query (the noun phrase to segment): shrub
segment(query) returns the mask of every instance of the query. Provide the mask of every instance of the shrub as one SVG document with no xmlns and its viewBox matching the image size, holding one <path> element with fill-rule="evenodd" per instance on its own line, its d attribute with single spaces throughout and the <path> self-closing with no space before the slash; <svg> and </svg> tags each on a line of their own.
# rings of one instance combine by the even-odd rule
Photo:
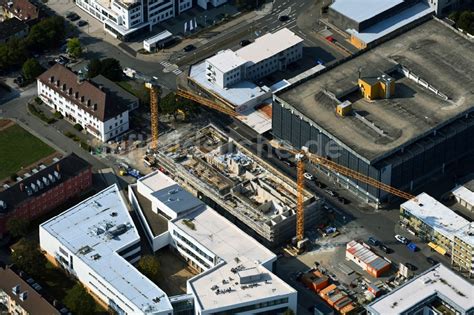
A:
<svg viewBox="0 0 474 315">
<path fill-rule="evenodd" d="M 78 123 L 74 125 L 74 128 L 79 131 L 82 131 L 83 129 L 83 127 L 79 124 Z"/>
<path fill-rule="evenodd" d="M 62 119 L 63 117 L 64 116 L 60 113 L 62 112 L 57 111 L 52 115 L 57 119 Z"/>
</svg>

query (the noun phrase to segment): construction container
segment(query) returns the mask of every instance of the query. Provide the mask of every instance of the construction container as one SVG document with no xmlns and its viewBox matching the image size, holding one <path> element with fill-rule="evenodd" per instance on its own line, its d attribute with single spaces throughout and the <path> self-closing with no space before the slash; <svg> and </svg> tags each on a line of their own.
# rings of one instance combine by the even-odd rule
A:
<svg viewBox="0 0 474 315">
<path fill-rule="evenodd" d="M 310 289 L 317 293 L 318 293 L 329 285 L 329 278 L 318 271 L 315 271 L 310 273 L 304 274 L 302 278 L 302 282 Z"/>
<path fill-rule="evenodd" d="M 364 270 L 374 277 L 378 277 L 390 269 L 390 263 L 384 259 L 383 259 L 371 251 L 370 246 L 362 242 L 360 243 L 353 240 L 347 244 L 346 249 L 346 259 L 352 261 Z"/>
<path fill-rule="evenodd" d="M 356 310 L 356 305 L 355 307 L 354 303 L 351 303 L 347 305 L 346 306 L 339 310 L 339 313 L 343 315 L 350 314 L 354 314 Z"/>
<path fill-rule="evenodd" d="M 373 284 L 369 284 L 368 287 L 368 291 L 375 297 L 377 297 L 381 295 L 381 289 L 377 286 Z"/>
<path fill-rule="evenodd" d="M 345 296 L 336 302 L 333 307 L 338 311 L 339 311 L 345 307 L 346 306 L 352 303 L 352 301 L 346 294 Z"/>
</svg>

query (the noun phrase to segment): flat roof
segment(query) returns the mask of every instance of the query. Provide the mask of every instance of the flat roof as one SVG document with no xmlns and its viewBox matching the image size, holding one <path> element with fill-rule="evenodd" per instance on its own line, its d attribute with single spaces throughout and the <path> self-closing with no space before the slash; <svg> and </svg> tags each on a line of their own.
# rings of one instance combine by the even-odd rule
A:
<svg viewBox="0 0 474 315">
<path fill-rule="evenodd" d="M 367 20 L 404 2 L 404 0 L 340 0 L 335 0 L 330 6 L 330 8 L 357 22 L 361 22 Z"/>
<path fill-rule="evenodd" d="M 393 32 L 423 17 L 434 13 L 434 9 L 427 4 L 421 2 L 409 7 L 402 11 L 385 19 L 378 23 L 360 32 L 353 29 L 346 30 L 348 33 L 353 35 L 366 44 L 368 44 Z"/>
<path fill-rule="evenodd" d="M 457 186 L 452 192 L 453 195 L 465 201 L 469 204 L 472 205 L 474 205 L 474 192 L 464 186 Z"/>
<path fill-rule="evenodd" d="M 73 253 L 96 273 L 102 280 L 124 296 L 137 308 L 146 311 L 171 311 L 172 307 L 168 298 L 162 290 L 142 274 L 131 264 L 118 254 L 120 250 L 140 241 L 140 237 L 131 218 L 126 205 L 117 185 L 115 184 L 40 225 L 40 228 L 44 230 L 59 241 L 63 246 Z M 122 233 L 113 237 L 107 233 L 111 233 L 121 226 Z M 85 254 L 81 254 L 86 248 L 91 250 Z M 157 297 L 161 298 L 155 303 Z M 131 313 L 131 309 L 126 311 Z"/>
<path fill-rule="evenodd" d="M 255 64 L 281 52 L 299 43 L 303 42 L 303 39 L 298 36 L 287 28 L 284 28 L 274 33 L 268 33 L 260 37 L 256 38 L 254 42 L 246 46 L 241 48 L 235 52 L 236 55 L 244 60 Z"/>
<path fill-rule="evenodd" d="M 277 94 L 276 99 L 282 101 L 316 127 L 362 159 L 372 164 L 392 154 L 401 147 L 409 144 L 469 112 L 474 111 L 474 101 L 472 95 L 472 79 L 474 75 L 474 43 L 461 36 L 438 21 L 432 19 L 403 34 L 327 71 Z M 362 76 L 379 76 L 384 72 L 396 70 L 400 64 L 449 97 L 447 101 L 414 81 L 403 76 L 395 81 L 395 94 L 392 98 L 372 101 L 367 101 L 350 91 L 357 91 L 358 72 L 360 68 Z M 355 116 L 339 117 L 335 115 L 335 107 L 338 103 L 325 94 L 325 89 L 334 94 L 342 102 L 352 95 L 353 109 L 364 114 L 365 119 L 379 127 L 386 133 L 383 137 Z"/>
<path fill-rule="evenodd" d="M 154 36 L 144 40 L 144 44 L 152 45 L 162 40 L 172 37 L 172 33 L 167 30 L 161 32 Z"/>
<path fill-rule="evenodd" d="M 453 211 L 426 193 L 420 193 L 415 199 L 409 200 L 400 205 L 401 207 L 440 233 L 450 238 L 460 230 L 464 229 L 470 222 L 458 215 Z"/>
<path fill-rule="evenodd" d="M 151 195 L 178 215 L 181 213 L 189 211 L 202 206 L 202 202 L 180 186 L 177 183 L 167 176 L 160 172 L 152 173 L 139 179 L 137 182 L 138 191 L 140 191 L 140 185 L 142 184 L 148 187 L 152 191 Z"/>
<path fill-rule="evenodd" d="M 216 68 L 223 72 L 227 72 L 244 65 L 247 61 L 238 56 L 234 51 L 228 49 L 226 50 L 220 51 L 210 58 L 206 59 L 206 62 L 210 63 Z"/>
<path fill-rule="evenodd" d="M 198 243 L 210 250 L 222 260 L 221 264 L 188 281 L 189 285 L 203 309 L 214 309 L 280 295 L 285 296 L 296 291 L 293 288 L 261 265 L 276 259 L 276 255 L 266 248 L 226 219 L 209 207 L 206 208 L 194 211 L 173 222 L 178 227 Z M 245 273 L 257 275 L 258 279 L 251 282 L 258 284 L 252 287 L 243 287 L 239 282 L 239 276 L 234 268 L 240 269 L 241 275 L 245 277 Z M 183 220 L 191 220 L 195 229 L 188 228 L 185 224 L 181 224 Z M 221 290 L 231 289 L 228 293 L 216 294 L 215 285 Z M 227 284 L 222 284 L 224 279 Z"/>
<path fill-rule="evenodd" d="M 435 295 L 450 305 L 456 308 L 456 310 L 466 312 L 474 307 L 474 292 L 473 287 L 469 282 L 458 275 L 442 264 L 439 264 L 431 268 L 394 290 L 381 297 L 366 307 L 371 314 L 399 314 L 404 312 L 416 305 L 420 305 L 425 300 Z"/>
<path fill-rule="evenodd" d="M 256 98 L 271 98 L 271 90 L 266 90 L 252 82 L 248 81 L 241 81 L 227 88 L 222 88 L 219 86 L 208 81 L 206 75 L 206 66 L 205 61 L 191 67 L 189 76 L 203 87 L 212 91 L 237 107 L 242 105 Z"/>
</svg>

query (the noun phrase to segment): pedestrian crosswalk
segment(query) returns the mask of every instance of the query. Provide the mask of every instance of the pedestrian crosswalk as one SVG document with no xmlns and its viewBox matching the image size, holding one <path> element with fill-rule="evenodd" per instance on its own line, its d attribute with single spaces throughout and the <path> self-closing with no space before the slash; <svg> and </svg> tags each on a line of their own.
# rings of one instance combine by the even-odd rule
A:
<svg viewBox="0 0 474 315">
<path fill-rule="evenodd" d="M 166 68 L 172 65 L 170 62 L 166 61 L 161 61 L 160 64 L 164 67 Z"/>
<path fill-rule="evenodd" d="M 161 61 L 160 64 L 164 67 L 163 72 L 168 73 L 168 72 L 172 72 L 173 74 L 178 75 L 182 73 L 182 71 L 175 65 L 167 61 Z"/>
</svg>

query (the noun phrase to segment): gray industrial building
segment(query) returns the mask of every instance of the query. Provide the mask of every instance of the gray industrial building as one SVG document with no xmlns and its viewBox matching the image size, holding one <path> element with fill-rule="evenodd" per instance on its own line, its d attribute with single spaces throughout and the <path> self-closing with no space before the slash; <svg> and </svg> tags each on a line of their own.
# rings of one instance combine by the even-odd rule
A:
<svg viewBox="0 0 474 315">
<path fill-rule="evenodd" d="M 448 27 L 438 20 L 433 19 L 371 50 L 318 74 L 314 77 L 284 90 L 274 97 L 273 108 L 273 133 L 275 137 L 290 142 L 295 148 L 309 144 L 310 151 L 329 157 L 335 162 L 397 188 L 409 191 L 435 173 L 444 171 L 446 166 L 474 152 L 474 43 Z M 363 183 L 332 174 L 350 189 L 366 196 L 368 201 L 380 202 L 388 198 L 386 193 Z M 361 92 L 362 87 L 372 86 L 372 91 L 379 89 L 385 93 L 383 81 L 388 79 L 395 85 L 394 92 L 390 97 L 364 97 Z M 343 105 L 352 109 L 345 115 L 336 114 L 336 108 Z M 329 154 L 325 148 L 331 142 L 337 154 Z"/>
</svg>

